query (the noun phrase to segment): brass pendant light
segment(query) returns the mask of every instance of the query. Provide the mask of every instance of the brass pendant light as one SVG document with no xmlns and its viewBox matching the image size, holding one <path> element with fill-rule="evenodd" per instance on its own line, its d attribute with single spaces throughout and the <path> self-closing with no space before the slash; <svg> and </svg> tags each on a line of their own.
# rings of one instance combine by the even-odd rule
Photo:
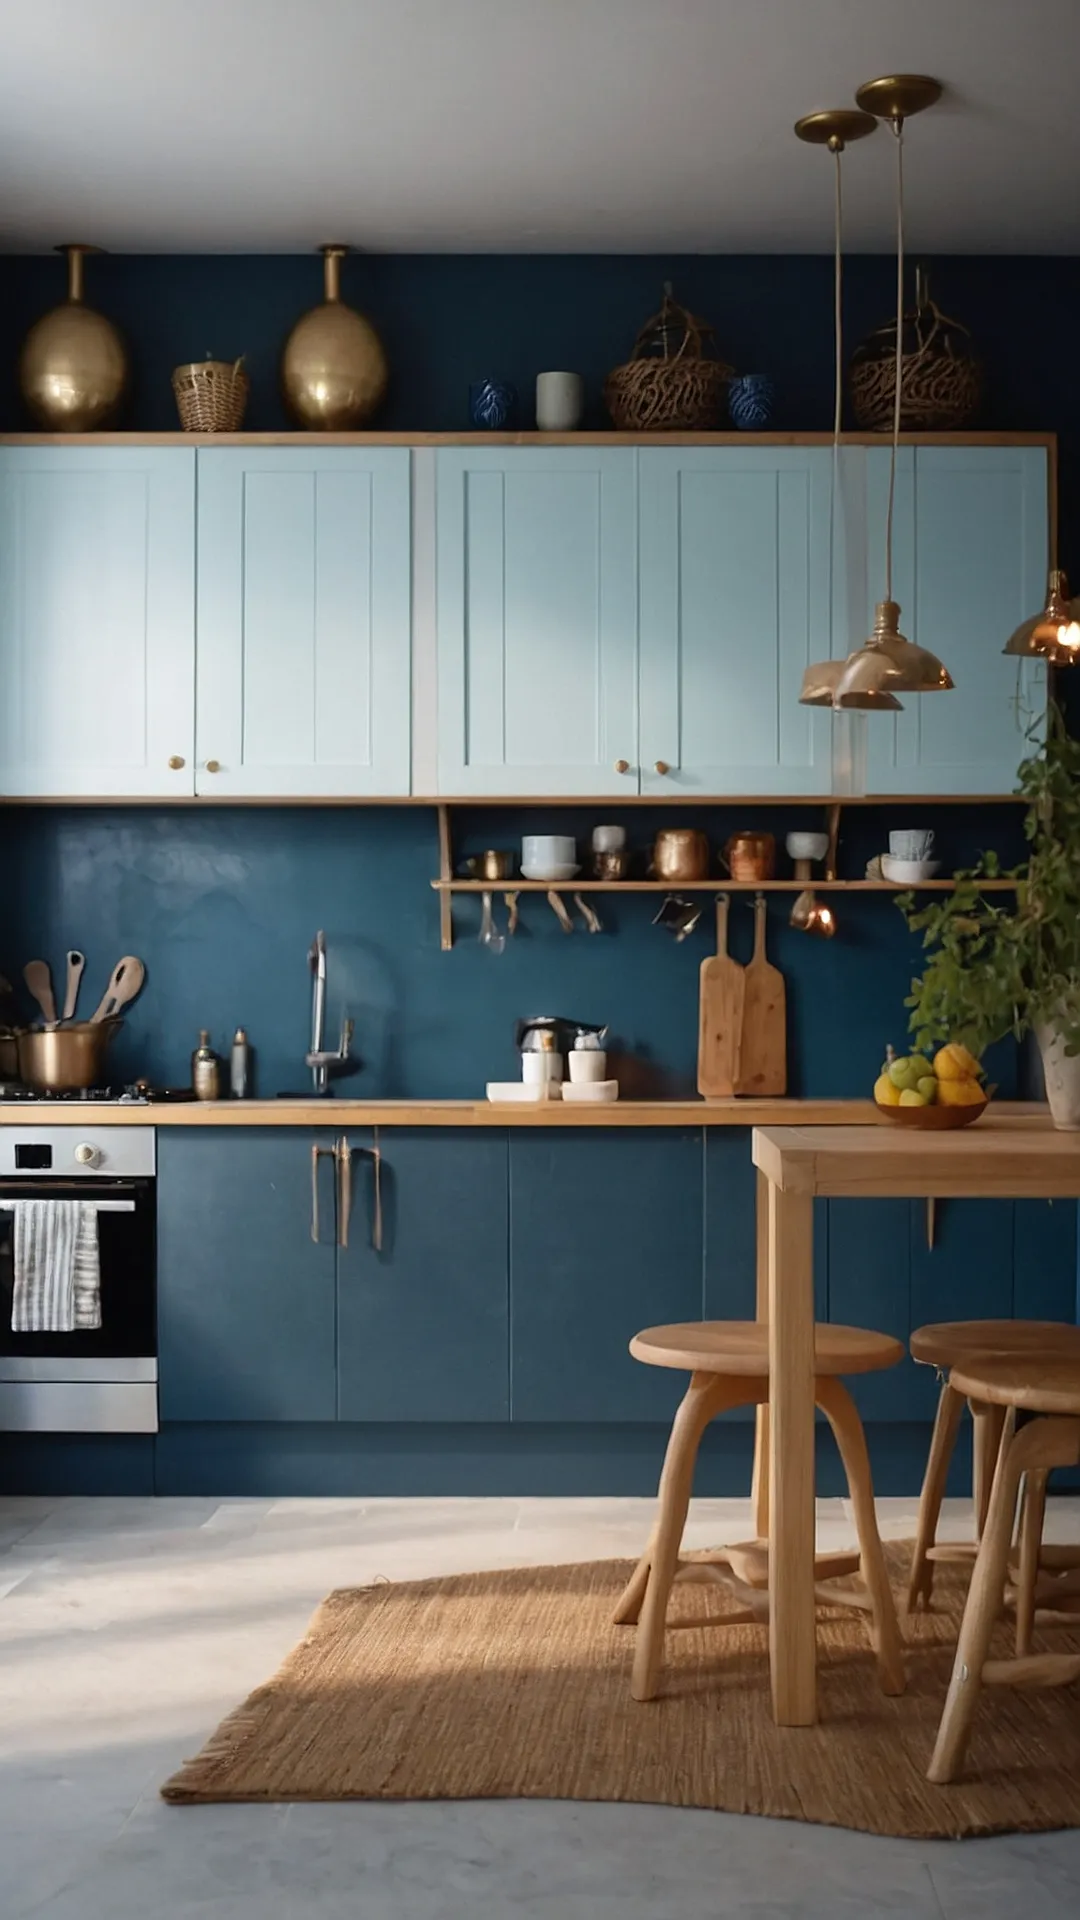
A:
<svg viewBox="0 0 1080 1920">
<path fill-rule="evenodd" d="M 1006 655 L 1043 659 L 1055 667 L 1080 664 L 1080 597 L 1070 600 L 1067 576 L 1059 569 L 1052 569 L 1049 575 L 1047 600 L 1041 612 L 1021 623 L 1012 634 L 1003 651 Z"/>
<path fill-rule="evenodd" d="M 871 114 L 850 109 L 832 109 L 806 115 L 794 124 L 796 136 L 809 144 L 826 146 L 835 158 L 834 285 L 834 347 L 835 351 L 833 461 L 830 501 L 830 570 L 832 545 L 831 528 L 837 494 L 836 473 L 842 413 L 842 212 L 841 157 L 849 141 L 861 139 L 876 130 L 878 120 Z M 837 685 L 845 664 L 843 660 L 831 659 L 809 665 L 804 672 L 799 704 L 833 708 Z M 871 692 L 857 702 L 861 708 L 871 711 L 898 710 L 901 705 L 892 694 Z M 793 913 L 792 924 L 805 925 L 805 917 L 797 922 Z M 805 898 L 800 896 L 797 909 Z M 834 920 L 829 931 L 835 931 Z"/>
<path fill-rule="evenodd" d="M 867 696 L 952 690 L 954 684 L 944 664 L 931 652 L 910 642 L 899 630 L 900 607 L 892 597 L 892 546 L 895 482 L 902 399 L 903 343 L 904 198 L 903 193 L 903 131 L 905 118 L 934 104 L 941 94 L 941 84 L 927 75 L 884 76 L 861 87 L 855 96 L 860 107 L 889 122 L 897 144 L 897 298 L 895 392 L 886 529 L 885 597 L 877 603 L 873 630 L 867 641 L 846 660 L 836 682 L 832 704 L 842 710 L 864 707 Z"/>
</svg>

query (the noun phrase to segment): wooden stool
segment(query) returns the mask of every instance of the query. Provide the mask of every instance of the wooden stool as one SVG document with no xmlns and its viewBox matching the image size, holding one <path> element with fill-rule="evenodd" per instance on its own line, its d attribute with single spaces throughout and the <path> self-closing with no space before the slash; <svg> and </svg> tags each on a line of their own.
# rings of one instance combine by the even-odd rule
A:
<svg viewBox="0 0 1080 1920">
<path fill-rule="evenodd" d="M 985 1684 L 1061 1685 L 1080 1679 L 1080 1654 L 1029 1654 L 1026 1639 L 1033 1618 L 1076 1619 L 1068 1610 L 1045 1616 L 1036 1610 L 1043 1491 L 1048 1470 L 1080 1463 L 1080 1358 L 975 1356 L 954 1368 L 949 1381 L 955 1395 L 1003 1410 L 1003 1434 L 985 1525 L 965 1608 L 950 1686 L 928 1775 L 938 1785 L 952 1781 L 962 1763 L 981 1687 Z M 1025 1651 L 1012 1659 L 987 1660 L 991 1636 L 1003 1601 L 1020 1481 L 1026 1475 L 1039 1492 L 1026 1500 L 1021 1526 L 1021 1563 L 1017 1611 L 1025 1619 Z M 1017 1412 L 1039 1415 L 1017 1430 Z"/>
<path fill-rule="evenodd" d="M 973 1421 L 973 1484 L 976 1542 L 936 1543 L 936 1533 L 948 1469 L 965 1400 L 945 1378 L 941 1390 L 921 1496 L 917 1532 L 907 1594 L 907 1611 L 930 1606 L 934 1561 L 973 1561 L 983 1534 L 1005 1414 L 1001 1407 L 969 1400 Z M 937 1367 L 943 1374 L 966 1363 L 974 1354 L 992 1354 L 1004 1357 L 1056 1356 L 1080 1359 L 1080 1328 L 1072 1324 L 1040 1321 L 978 1320 L 925 1325 L 911 1334 L 910 1347 L 914 1360 Z"/>
<path fill-rule="evenodd" d="M 759 1541 L 680 1558 L 680 1551 L 699 1443 L 707 1425 L 717 1414 L 740 1405 L 768 1405 L 768 1328 L 761 1322 L 716 1321 L 655 1327 L 641 1332 L 630 1343 L 630 1353 L 644 1363 L 690 1371 L 690 1385 L 674 1419 L 660 1481 L 658 1513 L 648 1545 L 613 1614 L 617 1623 L 638 1623 L 631 1690 L 635 1700 L 651 1700 L 657 1690 L 670 1590 L 676 1580 L 724 1584 L 744 1603 L 742 1609 L 709 1623 L 721 1626 L 768 1619 L 768 1548 Z M 851 1397 L 837 1376 L 883 1370 L 904 1358 L 902 1343 L 888 1336 L 849 1327 L 820 1324 L 815 1329 L 816 1402 L 827 1417 L 838 1444 L 855 1513 L 859 1552 L 816 1556 L 817 1597 L 823 1604 L 853 1606 L 866 1611 L 883 1690 L 892 1695 L 903 1691 L 904 1681 L 899 1628 L 876 1522 L 870 1467 L 862 1424 Z M 822 1583 L 858 1572 L 860 1586 L 841 1590 Z"/>
</svg>

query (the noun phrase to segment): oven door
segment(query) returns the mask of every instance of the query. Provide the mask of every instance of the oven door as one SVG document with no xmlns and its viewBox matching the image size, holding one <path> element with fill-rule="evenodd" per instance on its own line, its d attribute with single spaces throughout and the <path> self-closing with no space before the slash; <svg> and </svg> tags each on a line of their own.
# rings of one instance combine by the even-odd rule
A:
<svg viewBox="0 0 1080 1920">
<path fill-rule="evenodd" d="M 0 1179 L 0 1430 L 144 1432 L 157 1430 L 157 1374 L 155 1308 L 155 1212 L 153 1179 Z M 12 1329 L 14 1213 L 5 1204 L 16 1199 L 85 1199 L 97 1208 L 101 1296 L 101 1326 L 94 1330 L 18 1332 Z"/>
</svg>

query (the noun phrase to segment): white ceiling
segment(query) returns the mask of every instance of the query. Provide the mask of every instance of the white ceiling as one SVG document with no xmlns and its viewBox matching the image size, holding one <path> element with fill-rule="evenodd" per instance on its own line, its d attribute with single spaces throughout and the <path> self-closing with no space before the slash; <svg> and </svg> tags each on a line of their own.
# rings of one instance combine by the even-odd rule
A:
<svg viewBox="0 0 1080 1920">
<path fill-rule="evenodd" d="M 831 160 L 792 138 L 792 121 L 812 108 L 849 103 L 859 82 L 893 70 L 931 71 L 949 87 L 942 104 L 908 128 L 911 243 L 926 251 L 1080 253 L 1080 0 L 24 0 L 5 9 L 0 66 L 0 248 L 24 252 L 79 238 L 120 251 L 301 251 L 330 238 L 381 251 L 779 252 L 827 250 L 831 242 Z M 856 250 L 889 248 L 892 141 L 882 129 L 846 158 L 849 244 Z"/>
</svg>

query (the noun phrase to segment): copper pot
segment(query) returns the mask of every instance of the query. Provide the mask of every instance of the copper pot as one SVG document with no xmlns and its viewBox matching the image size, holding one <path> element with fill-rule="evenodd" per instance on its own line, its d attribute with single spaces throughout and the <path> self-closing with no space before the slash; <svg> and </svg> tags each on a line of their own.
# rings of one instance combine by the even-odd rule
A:
<svg viewBox="0 0 1080 1920">
<path fill-rule="evenodd" d="M 771 833 L 744 831 L 731 836 L 720 853 L 720 860 L 734 881 L 755 882 L 772 879 L 775 873 L 776 845 L 775 837 Z"/>
<path fill-rule="evenodd" d="M 710 846 L 706 835 L 698 830 L 683 828 L 666 828 L 657 833 L 652 856 L 652 868 L 657 878 L 674 882 L 683 882 L 707 879 L 710 861 Z"/>
<path fill-rule="evenodd" d="M 94 1022 L 79 1022 L 51 1029 L 26 1029 L 17 1033 L 19 1076 L 30 1087 L 43 1092 L 61 1092 L 100 1085 L 103 1079 L 105 1054 L 110 1042 L 123 1023 L 115 1017 Z"/>
</svg>

